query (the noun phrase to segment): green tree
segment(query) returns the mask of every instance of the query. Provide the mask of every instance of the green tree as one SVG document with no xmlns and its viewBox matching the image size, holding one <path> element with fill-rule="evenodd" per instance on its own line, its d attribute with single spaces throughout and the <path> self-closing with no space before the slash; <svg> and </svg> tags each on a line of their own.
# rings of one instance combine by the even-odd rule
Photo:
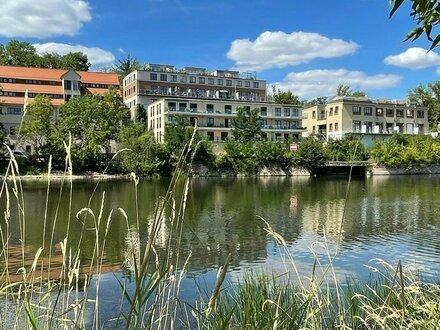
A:
<svg viewBox="0 0 440 330">
<path fill-rule="evenodd" d="M 426 86 L 420 85 L 409 91 L 408 96 L 409 100 L 415 102 L 428 108 L 428 119 L 431 129 L 436 129 L 438 123 L 440 123 L 440 81 L 435 81 L 430 83 Z"/>
<path fill-rule="evenodd" d="M 42 149 L 46 144 L 50 136 L 53 127 L 52 118 L 54 108 L 49 97 L 45 95 L 38 95 L 34 100 L 27 108 L 26 115 L 24 116 L 21 130 L 21 134 L 23 138 L 31 143 L 38 159 L 42 156 Z"/>
<path fill-rule="evenodd" d="M 262 122 L 261 118 L 259 114 L 260 110 L 258 108 L 250 109 L 250 107 L 238 107 L 237 110 L 237 115 L 232 121 L 233 126 L 232 133 L 236 141 L 243 142 L 248 142 L 256 140 L 260 140 L 261 136 L 261 128 Z"/>
<path fill-rule="evenodd" d="M 278 104 L 287 104 L 298 105 L 303 103 L 300 101 L 298 96 L 293 94 L 290 90 L 286 92 L 282 92 L 278 89 L 279 90 L 275 91 L 275 87 L 273 87 L 273 101 Z"/>
<path fill-rule="evenodd" d="M 0 63 L 3 65 L 20 66 L 24 66 L 37 67 L 39 63 L 39 57 L 34 46 L 27 42 L 22 42 L 15 40 L 11 40 L 6 46 L 2 46 L 0 50 Z"/>
<path fill-rule="evenodd" d="M 72 140 L 71 156 L 76 170 L 90 170 L 97 169 L 97 165 L 110 150 L 110 140 L 116 140 L 120 127 L 120 122 L 127 110 L 121 98 L 115 90 L 110 90 L 102 97 L 95 95 L 87 95 L 71 99 L 60 107 L 60 117 L 56 124 L 56 130 L 51 137 L 51 141 L 52 151 L 57 155 L 61 154 L 63 149 L 63 143 L 67 143 L 69 138 L 69 133 L 71 134 Z"/>
<path fill-rule="evenodd" d="M 419 38 L 425 32 L 426 37 L 431 43 L 430 51 L 440 43 L 440 35 L 433 36 L 433 29 L 440 21 L 440 2 L 437 0 L 410 0 L 411 4 L 411 11 L 410 15 L 415 21 L 417 26 L 405 36 L 404 42 L 411 39 L 413 41 Z M 404 2 L 404 0 L 390 0 L 392 5 L 389 17 L 391 18 Z"/>
<path fill-rule="evenodd" d="M 365 97 L 368 95 L 365 92 L 361 91 L 355 91 L 351 93 L 351 96 L 356 97 Z"/>
<path fill-rule="evenodd" d="M 60 68 L 62 69 L 80 71 L 88 71 L 91 65 L 88 60 L 88 59 L 87 55 L 81 52 L 71 52 L 61 57 L 60 62 Z"/>
<path fill-rule="evenodd" d="M 336 96 L 350 96 L 352 92 L 351 87 L 347 85 L 339 84 L 336 90 Z"/>
<path fill-rule="evenodd" d="M 39 65 L 37 66 L 44 68 L 60 68 L 61 66 L 61 55 L 60 55 L 56 53 L 45 53 L 41 55 L 40 56 L 39 61 Z"/>
<path fill-rule="evenodd" d="M 323 142 L 312 137 L 308 137 L 300 141 L 298 150 L 295 154 L 297 161 L 301 167 L 305 168 L 312 175 L 316 175 L 321 173 L 327 162 L 327 158 L 325 148 L 324 150 Z"/>
<path fill-rule="evenodd" d="M 318 97 L 307 102 L 306 103 L 305 105 L 308 106 L 320 105 L 324 105 L 327 104 L 327 97 L 323 96 L 319 97 Z"/>
<path fill-rule="evenodd" d="M 133 58 L 129 53 L 126 58 L 120 59 L 118 61 L 112 68 L 113 72 L 117 73 L 121 84 L 124 77 L 126 76 L 131 72 L 135 70 L 139 70 L 141 67 L 141 65 L 136 58 Z"/>
<path fill-rule="evenodd" d="M 166 165 L 168 157 L 165 151 L 164 146 L 156 141 L 152 132 L 147 130 L 145 125 L 141 123 L 134 123 L 121 128 L 118 138 L 118 144 L 120 150 L 124 148 L 130 149 L 130 150 L 122 152 L 119 157 L 119 161 L 121 168 L 124 172 L 134 172 L 138 175 L 151 175 L 155 173 L 161 173 L 166 172 L 167 167 Z"/>
</svg>

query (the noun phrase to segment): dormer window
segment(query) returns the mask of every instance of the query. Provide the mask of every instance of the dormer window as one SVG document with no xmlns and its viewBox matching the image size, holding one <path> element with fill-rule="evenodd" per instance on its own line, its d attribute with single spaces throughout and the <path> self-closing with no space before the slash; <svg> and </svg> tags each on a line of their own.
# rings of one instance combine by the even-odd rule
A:
<svg viewBox="0 0 440 330">
<path fill-rule="evenodd" d="M 65 80 L 64 85 L 64 89 L 67 90 L 72 90 L 72 81 L 70 80 Z"/>
</svg>

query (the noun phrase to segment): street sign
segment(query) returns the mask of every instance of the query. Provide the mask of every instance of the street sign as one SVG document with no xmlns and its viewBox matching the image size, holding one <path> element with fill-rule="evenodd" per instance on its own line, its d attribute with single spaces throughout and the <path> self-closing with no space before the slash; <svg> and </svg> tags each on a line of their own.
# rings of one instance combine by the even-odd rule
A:
<svg viewBox="0 0 440 330">
<path fill-rule="evenodd" d="M 298 149 L 298 145 L 297 143 L 294 143 L 290 144 L 290 151 L 292 152 L 296 152 Z"/>
</svg>

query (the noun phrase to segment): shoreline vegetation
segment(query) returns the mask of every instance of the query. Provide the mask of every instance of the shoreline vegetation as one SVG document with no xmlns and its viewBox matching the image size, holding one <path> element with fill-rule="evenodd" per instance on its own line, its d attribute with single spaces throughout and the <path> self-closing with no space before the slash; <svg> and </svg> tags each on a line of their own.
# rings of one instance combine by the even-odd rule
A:
<svg viewBox="0 0 440 330">
<path fill-rule="evenodd" d="M 182 237 L 190 178 L 184 170 L 195 158 L 193 152 L 195 148 L 195 130 L 177 160 L 166 194 L 156 201 L 156 208 L 147 232 L 140 230 L 140 218 L 128 219 L 126 212 L 120 208 L 113 209 L 107 214 L 103 210 L 106 200 L 105 191 L 99 196 L 90 196 L 101 200 L 101 208 L 92 208 L 90 202 L 80 210 L 69 209 L 68 224 L 63 240 L 57 242 L 53 233 L 58 219 L 48 219 L 47 214 L 37 215 L 45 224 L 41 245 L 34 254 L 29 253 L 26 243 L 26 218 L 22 184 L 18 164 L 12 156 L 7 171 L 12 180 L 3 180 L 0 197 L 7 201 L 0 229 L 1 246 L 0 261 L 3 271 L 0 275 L 0 328 L 19 328 L 46 329 L 55 328 L 100 329 L 104 327 L 134 329 L 169 329 L 178 328 L 223 329 L 239 328 L 280 329 L 304 328 L 317 329 L 436 329 L 440 323 L 439 283 L 424 282 L 422 278 L 408 272 L 400 262 L 396 267 L 379 260 L 377 268 L 369 268 L 374 275 L 369 283 L 360 283 L 355 279 L 341 282 L 336 276 L 333 264 L 338 255 L 344 220 L 342 216 L 338 241 L 335 250 L 324 242 L 325 255 L 316 256 L 312 273 L 306 278 L 300 276 L 294 258 L 282 236 L 273 230 L 267 221 L 260 219 L 268 239 L 278 246 L 282 254 L 285 270 L 282 274 L 268 273 L 249 274 L 235 284 L 225 280 L 230 256 L 223 257 L 215 286 L 200 292 L 196 301 L 186 302 L 180 300 L 181 283 L 186 276 L 191 254 L 185 259 L 179 255 L 179 247 Z M 107 237 L 115 212 L 121 213 L 126 222 L 127 248 L 121 268 L 130 276 L 119 281 L 120 306 L 111 319 L 103 319 L 101 313 L 100 290 L 105 283 L 101 283 L 101 277 L 105 272 Z M 80 225 L 84 234 L 90 231 L 95 237 L 92 259 L 84 261 L 81 257 L 81 238 L 70 237 L 69 226 Z M 303 155 L 315 163 L 326 159 L 314 153 L 315 149 L 322 150 L 321 142 L 310 138 L 303 146 Z M 69 149 L 66 145 L 66 169 L 63 175 L 63 189 L 71 191 L 74 179 Z M 160 235 L 162 226 L 167 226 L 169 231 L 164 250 L 155 249 L 156 241 L 164 238 Z M 137 196 L 138 178 L 133 172 L 130 176 L 136 196 L 133 202 L 135 209 L 143 196 Z M 9 239 L 13 228 L 19 228 L 20 246 L 13 245 Z M 47 197 L 51 188 L 52 170 L 49 162 L 48 172 Z M 11 217 L 11 198 L 17 203 L 16 217 Z M 8 258 L 12 252 L 18 254 L 14 260 Z M 19 267 L 18 277 L 13 265 Z M 357 151 L 360 146 L 350 143 Z M 46 203 L 58 203 L 48 199 Z M 58 266 L 54 272 L 54 261 Z"/>
</svg>

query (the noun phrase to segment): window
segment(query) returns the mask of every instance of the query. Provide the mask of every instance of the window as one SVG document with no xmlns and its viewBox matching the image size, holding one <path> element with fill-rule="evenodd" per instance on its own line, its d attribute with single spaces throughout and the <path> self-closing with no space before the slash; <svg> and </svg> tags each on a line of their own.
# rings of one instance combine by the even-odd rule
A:
<svg viewBox="0 0 440 330">
<path fill-rule="evenodd" d="M 329 125 L 329 132 L 332 132 L 333 130 L 333 125 L 331 122 Z"/>
<path fill-rule="evenodd" d="M 150 80 L 157 80 L 157 74 L 155 73 L 150 73 Z"/>
<path fill-rule="evenodd" d="M 208 84 L 213 85 L 214 83 L 214 78 L 208 78 Z"/>
<path fill-rule="evenodd" d="M 242 81 L 237 81 L 237 87 L 242 87 Z"/>
<path fill-rule="evenodd" d="M 335 123 L 334 127 L 335 131 L 338 131 L 338 123 Z"/>
<path fill-rule="evenodd" d="M 72 88 L 72 81 L 70 80 L 65 80 L 65 88 L 63 89 L 67 90 L 71 90 Z"/>
<path fill-rule="evenodd" d="M 281 108 L 275 108 L 275 116 L 281 116 Z"/>
<path fill-rule="evenodd" d="M 185 103 L 179 103 L 179 111 L 184 112 L 186 110 L 187 104 Z"/>
<path fill-rule="evenodd" d="M 383 108 L 376 108 L 376 116 L 383 116 Z"/>
<path fill-rule="evenodd" d="M 422 110 L 417 110 L 417 118 L 424 118 L 424 111 Z"/>
<path fill-rule="evenodd" d="M 10 126 L 9 130 L 9 134 L 14 136 L 16 133 L 15 126 Z"/>
<path fill-rule="evenodd" d="M 199 84 L 205 84 L 205 78 L 203 77 L 199 77 Z"/>
<path fill-rule="evenodd" d="M 406 112 L 406 117 L 409 118 L 414 118 L 414 110 L 411 109 L 407 109 Z"/>
<path fill-rule="evenodd" d="M 15 115 L 21 115 L 21 108 L 19 107 L 8 107 L 6 110 L 6 114 Z"/>
<path fill-rule="evenodd" d="M 290 117 L 290 108 L 284 108 L 284 116 L 286 117 Z"/>
<path fill-rule="evenodd" d="M 227 140 L 228 136 L 228 132 L 221 132 L 221 140 L 223 141 Z"/>
<path fill-rule="evenodd" d="M 294 108 L 292 109 L 292 113 L 291 115 L 295 117 L 298 117 L 299 115 L 299 110 L 298 108 Z"/>
<path fill-rule="evenodd" d="M 359 106 L 353 106 L 352 108 L 353 114 L 358 115 L 362 114 L 361 113 L 361 107 Z"/>
<path fill-rule="evenodd" d="M 373 129 L 373 122 L 367 121 L 365 121 L 364 124 L 366 128 L 366 133 L 372 133 Z"/>
<path fill-rule="evenodd" d="M 214 105 L 212 104 L 207 104 L 206 107 L 207 112 L 209 113 L 213 113 L 214 111 Z"/>
<path fill-rule="evenodd" d="M 73 90 L 75 91 L 79 91 L 79 87 L 80 87 L 79 81 L 75 80 L 73 82 Z"/>
<path fill-rule="evenodd" d="M 231 114 L 232 112 L 232 106 L 230 105 L 225 105 L 225 113 L 227 114 Z"/>
<path fill-rule="evenodd" d="M 196 77 L 190 76 L 189 82 L 192 83 L 196 83 Z"/>
<path fill-rule="evenodd" d="M 250 87 L 250 81 L 245 81 L 245 87 Z"/>
<path fill-rule="evenodd" d="M 190 111 L 193 112 L 197 112 L 197 104 L 193 103 L 190 103 Z"/>
<path fill-rule="evenodd" d="M 180 76 L 180 82 L 185 83 L 187 82 L 187 77 L 185 76 Z"/>
<path fill-rule="evenodd" d="M 267 119 L 264 119 L 261 121 L 262 125 L 263 128 L 267 128 Z"/>
<path fill-rule="evenodd" d="M 338 113 L 339 108 L 337 105 L 334 110 L 334 115 L 337 115 Z M 335 129 L 336 131 L 336 128 Z"/>
<path fill-rule="evenodd" d="M 396 117 L 404 117 L 404 114 L 403 109 L 396 109 Z"/>
<path fill-rule="evenodd" d="M 276 128 L 281 128 L 281 120 L 275 120 L 275 124 Z"/>
<path fill-rule="evenodd" d="M 394 117 L 394 109 L 390 108 L 387 108 L 386 111 L 386 117 Z"/>
<path fill-rule="evenodd" d="M 213 141 L 214 139 L 214 132 L 207 132 L 206 135 L 207 133 L 208 140 Z"/>
<path fill-rule="evenodd" d="M 330 107 L 329 114 L 329 116 L 332 116 L 333 114 L 333 107 Z"/>
<path fill-rule="evenodd" d="M 364 115 L 371 116 L 372 114 L 372 107 L 364 107 Z"/>
<path fill-rule="evenodd" d="M 356 132 L 360 132 L 361 130 L 361 121 L 356 120 L 354 121 L 353 122 L 353 131 Z"/>
<path fill-rule="evenodd" d="M 232 86 L 232 80 L 226 80 L 226 86 Z"/>
<path fill-rule="evenodd" d="M 262 107 L 261 106 L 260 111 L 261 116 L 267 116 L 267 107 Z"/>
<path fill-rule="evenodd" d="M 177 75 L 171 75 L 170 77 L 170 81 L 173 82 L 177 82 Z"/>
<path fill-rule="evenodd" d="M 223 79 L 217 79 L 217 84 L 219 85 L 223 85 Z"/>
<path fill-rule="evenodd" d="M 253 82 L 253 88 L 259 88 L 259 82 Z"/>
<path fill-rule="evenodd" d="M 208 117 L 207 120 L 207 126 L 210 127 L 214 127 L 214 118 L 210 117 Z"/>
<path fill-rule="evenodd" d="M 312 119 L 316 119 L 316 111 L 313 111 L 312 114 Z"/>
<path fill-rule="evenodd" d="M 160 74 L 160 81 L 167 81 L 167 74 Z"/>
</svg>

